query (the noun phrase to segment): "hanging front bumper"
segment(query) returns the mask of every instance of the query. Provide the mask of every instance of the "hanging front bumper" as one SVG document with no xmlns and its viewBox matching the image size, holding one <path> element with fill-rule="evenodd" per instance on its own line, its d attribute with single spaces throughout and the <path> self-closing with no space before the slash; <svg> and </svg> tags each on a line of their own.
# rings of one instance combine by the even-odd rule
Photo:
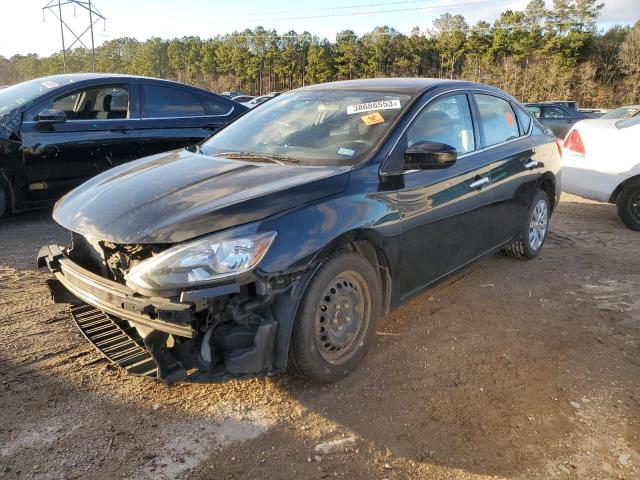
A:
<svg viewBox="0 0 640 480">
<path fill-rule="evenodd" d="M 191 325 L 194 318 L 193 304 L 178 302 L 163 298 L 147 297 L 138 294 L 126 286 L 97 275 L 70 260 L 56 244 L 41 247 L 38 256 L 38 266 L 41 270 L 46 268 L 55 275 L 55 280 L 47 281 L 55 303 L 88 304 L 105 313 L 144 327 L 157 331 L 192 339 L 196 335 Z"/>
</svg>

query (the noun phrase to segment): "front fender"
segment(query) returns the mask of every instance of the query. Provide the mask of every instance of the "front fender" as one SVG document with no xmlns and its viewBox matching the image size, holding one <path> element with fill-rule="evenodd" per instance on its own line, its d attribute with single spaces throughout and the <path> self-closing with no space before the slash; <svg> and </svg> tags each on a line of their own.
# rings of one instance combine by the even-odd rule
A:
<svg viewBox="0 0 640 480">
<path fill-rule="evenodd" d="M 264 220 L 260 230 L 278 230 L 278 235 L 274 243 L 260 265 L 260 269 L 269 274 L 304 269 L 315 263 L 332 243 L 350 233 L 360 236 L 365 232 L 367 237 L 379 248 L 383 250 L 390 263 L 394 263 L 398 250 L 397 246 L 401 230 L 396 191 L 379 191 L 377 169 L 370 167 L 352 172 L 346 190 L 340 194 L 313 202 Z"/>
</svg>

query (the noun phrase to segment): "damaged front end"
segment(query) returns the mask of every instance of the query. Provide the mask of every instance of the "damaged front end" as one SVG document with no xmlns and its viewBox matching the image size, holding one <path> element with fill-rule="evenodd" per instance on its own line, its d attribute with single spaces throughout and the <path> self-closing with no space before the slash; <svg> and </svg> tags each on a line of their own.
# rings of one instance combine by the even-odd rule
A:
<svg viewBox="0 0 640 480">
<path fill-rule="evenodd" d="M 56 303 L 70 303 L 73 318 L 85 337 L 109 360 L 132 374 L 157 378 L 167 383 L 182 381 L 213 382 L 250 376 L 274 374 L 285 370 L 289 337 L 297 300 L 296 287 L 304 272 L 284 274 L 268 278 L 252 270 L 240 275 L 220 275 L 221 280 L 213 282 L 202 281 L 206 273 L 196 271 L 196 276 L 188 275 L 195 285 L 181 288 L 168 287 L 161 293 L 143 290 L 160 277 L 141 276 L 140 285 L 131 283 L 131 273 L 163 260 L 176 246 L 143 244 L 123 245 L 105 241 L 95 241 L 73 233 L 71 247 L 46 246 L 41 248 L 38 257 L 38 266 L 53 273 L 55 278 L 47 282 Z M 193 265 L 193 257 L 182 256 L 179 265 Z M 157 271 L 168 271 L 168 266 L 155 266 Z M 180 275 L 173 269 L 169 276 L 173 279 Z"/>
</svg>

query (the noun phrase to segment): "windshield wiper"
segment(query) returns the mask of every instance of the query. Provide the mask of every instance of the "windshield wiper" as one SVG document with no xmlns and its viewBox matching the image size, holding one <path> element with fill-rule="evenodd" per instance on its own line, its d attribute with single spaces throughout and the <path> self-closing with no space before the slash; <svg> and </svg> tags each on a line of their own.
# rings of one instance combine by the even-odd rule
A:
<svg viewBox="0 0 640 480">
<path fill-rule="evenodd" d="M 294 158 L 282 155 L 261 153 L 248 152 L 238 151 L 233 151 L 231 152 L 222 152 L 214 154 L 217 156 L 222 156 L 226 158 L 233 159 L 258 160 L 266 160 L 283 165 L 288 164 L 295 163 L 299 163 L 299 160 Z"/>
</svg>

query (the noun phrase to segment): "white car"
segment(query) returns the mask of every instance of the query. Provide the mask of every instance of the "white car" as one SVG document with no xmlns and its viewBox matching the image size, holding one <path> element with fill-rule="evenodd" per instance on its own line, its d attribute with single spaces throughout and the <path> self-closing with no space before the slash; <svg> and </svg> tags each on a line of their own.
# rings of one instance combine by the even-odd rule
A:
<svg viewBox="0 0 640 480">
<path fill-rule="evenodd" d="M 640 144 L 640 116 L 627 119 L 594 119 L 577 122 L 568 133 L 563 143 L 562 164 L 562 177 L 563 191 L 594 200 L 616 204 L 619 216 L 626 226 L 634 230 L 640 231 L 640 156 L 637 151 Z"/>
</svg>

